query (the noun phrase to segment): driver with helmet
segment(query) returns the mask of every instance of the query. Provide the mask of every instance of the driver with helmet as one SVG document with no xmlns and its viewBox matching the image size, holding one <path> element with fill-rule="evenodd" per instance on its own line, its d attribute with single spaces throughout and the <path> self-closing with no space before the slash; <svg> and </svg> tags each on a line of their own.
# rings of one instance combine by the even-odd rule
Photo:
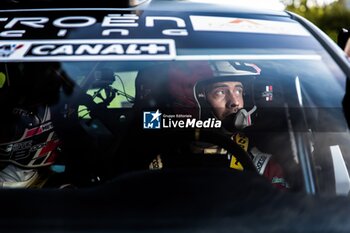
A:
<svg viewBox="0 0 350 233">
<path fill-rule="evenodd" d="M 167 89 L 169 93 L 174 112 L 190 114 L 197 119 L 205 120 L 214 117 L 222 122 L 221 134 L 222 133 L 228 136 L 248 153 L 259 173 L 265 177 L 276 187 L 282 189 L 289 188 L 288 184 L 285 179 L 281 166 L 273 160 L 271 155 L 262 152 L 250 143 L 249 139 L 244 133 L 244 129 L 252 124 L 252 115 L 257 109 L 252 100 L 248 98 L 252 88 L 252 83 L 260 74 L 260 68 L 253 64 L 234 62 L 220 61 L 209 64 L 205 62 L 186 62 L 173 64 L 169 65 L 167 77 L 168 81 Z M 192 146 L 191 152 L 205 154 L 227 154 L 227 166 L 233 169 L 242 170 L 244 169 L 232 154 L 228 154 L 227 151 L 221 148 L 203 143 L 197 143 Z M 159 154 L 150 165 L 150 169 L 159 169 L 166 165 Z"/>
<path fill-rule="evenodd" d="M 0 187 L 9 188 L 17 188 L 40 187 L 47 181 L 48 175 L 48 170 L 43 170 L 54 163 L 59 153 L 58 150 L 60 143 L 51 121 L 51 112 L 48 106 L 33 108 L 14 107 L 7 115 L 7 125 L 1 124 L 0 153 L 0 159 L 2 167 L 0 171 Z"/>
<path fill-rule="evenodd" d="M 50 105 L 57 102 L 58 95 L 61 84 L 61 80 L 57 75 L 55 67 L 38 64 L 42 67 L 36 67 L 35 64 L 23 65 L 20 71 L 17 67 L 6 64 L 6 69 L 0 69 L 0 104 L 1 108 L 0 123 L 0 187 L 7 188 L 39 188 L 46 185 L 54 170 L 50 169 L 50 166 L 57 162 L 61 141 L 58 136 L 53 125 L 52 112 Z"/>
</svg>

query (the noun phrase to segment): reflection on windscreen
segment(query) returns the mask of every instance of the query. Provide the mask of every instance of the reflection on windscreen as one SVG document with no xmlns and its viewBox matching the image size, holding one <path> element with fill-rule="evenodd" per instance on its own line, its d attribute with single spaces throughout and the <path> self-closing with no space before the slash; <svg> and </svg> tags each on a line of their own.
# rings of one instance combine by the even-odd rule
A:
<svg viewBox="0 0 350 233">
<path fill-rule="evenodd" d="M 0 180 L 4 187 L 60 187 L 64 185 L 83 187 L 99 184 L 130 171 L 175 169 L 182 168 L 195 169 L 199 167 L 232 169 L 244 172 L 253 169 L 279 189 L 294 191 L 321 192 L 337 192 L 342 189 L 337 182 L 338 174 L 333 172 L 334 167 L 345 166 L 349 158 L 349 136 L 341 105 L 344 94 L 345 77 L 331 61 L 317 55 L 302 56 L 297 54 L 293 57 L 281 55 L 251 55 L 224 57 L 220 56 L 200 57 L 181 55 L 177 61 L 80 62 L 46 63 L 8 63 L 0 68 L 0 95 L 2 110 L 0 133 L 0 157 L 3 169 L 0 174 Z M 240 148 L 233 149 L 219 140 L 212 140 L 210 135 L 221 135 Z M 204 135 L 202 139 L 193 135 Z"/>
</svg>

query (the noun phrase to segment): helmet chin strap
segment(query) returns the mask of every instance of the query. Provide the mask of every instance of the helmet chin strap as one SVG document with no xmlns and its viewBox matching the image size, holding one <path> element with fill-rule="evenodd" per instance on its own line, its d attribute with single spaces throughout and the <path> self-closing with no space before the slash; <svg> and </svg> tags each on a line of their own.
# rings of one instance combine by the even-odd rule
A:
<svg viewBox="0 0 350 233">
<path fill-rule="evenodd" d="M 225 129 L 231 132 L 235 130 L 241 130 L 251 125 L 252 125 L 251 116 L 257 109 L 257 107 L 255 106 L 249 111 L 248 111 L 245 109 L 240 109 L 237 113 L 233 114 L 230 115 L 223 120 L 223 125 Z"/>
</svg>

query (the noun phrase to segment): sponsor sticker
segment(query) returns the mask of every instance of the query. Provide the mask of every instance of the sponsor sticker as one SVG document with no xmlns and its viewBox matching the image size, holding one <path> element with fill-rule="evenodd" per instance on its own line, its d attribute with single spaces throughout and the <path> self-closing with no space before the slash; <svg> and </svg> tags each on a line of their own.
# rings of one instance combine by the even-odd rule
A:
<svg viewBox="0 0 350 233">
<path fill-rule="evenodd" d="M 244 170 L 243 166 L 241 164 L 233 154 L 231 157 L 230 165 L 230 169 L 231 168 L 242 171 Z"/>
<path fill-rule="evenodd" d="M 260 175 L 264 174 L 264 172 L 271 157 L 271 155 L 269 154 L 264 153 L 260 152 L 257 148 L 254 147 L 251 151 L 252 155 L 253 153 L 254 159 L 253 157 L 253 162 L 256 167 Z"/>
<path fill-rule="evenodd" d="M 176 55 L 175 43 L 174 40 L 168 39 L 131 39 L 119 40 L 57 40 L 9 41 L 0 41 L 0 61 L 38 61 L 42 60 L 47 61 L 69 61 L 108 60 L 122 60 L 126 59 L 131 60 L 141 60 L 145 59 L 150 60 L 167 60 L 174 59 Z"/>
<path fill-rule="evenodd" d="M 262 94 L 262 97 L 266 99 L 265 100 L 266 102 L 273 101 L 273 86 L 271 85 L 267 85 L 269 86 L 265 86 L 265 90 Z"/>
<path fill-rule="evenodd" d="M 250 33 L 273 34 L 285 35 L 306 36 L 310 36 L 310 33 L 297 23 L 266 20 L 262 20 L 241 18 L 222 17 L 206 16 L 195 16 L 191 15 L 190 18 L 194 31 L 210 31 L 233 32 Z"/>
</svg>

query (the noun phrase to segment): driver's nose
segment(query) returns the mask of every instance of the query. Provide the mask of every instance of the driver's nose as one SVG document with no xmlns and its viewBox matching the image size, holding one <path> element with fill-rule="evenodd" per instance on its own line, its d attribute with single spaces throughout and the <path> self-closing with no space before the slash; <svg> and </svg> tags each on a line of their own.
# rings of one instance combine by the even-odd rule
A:
<svg viewBox="0 0 350 233">
<path fill-rule="evenodd" d="M 230 93 L 226 95 L 226 107 L 229 108 L 234 108 L 238 106 L 239 106 L 240 102 L 239 104 L 239 98 L 232 92 L 230 92 Z"/>
</svg>

